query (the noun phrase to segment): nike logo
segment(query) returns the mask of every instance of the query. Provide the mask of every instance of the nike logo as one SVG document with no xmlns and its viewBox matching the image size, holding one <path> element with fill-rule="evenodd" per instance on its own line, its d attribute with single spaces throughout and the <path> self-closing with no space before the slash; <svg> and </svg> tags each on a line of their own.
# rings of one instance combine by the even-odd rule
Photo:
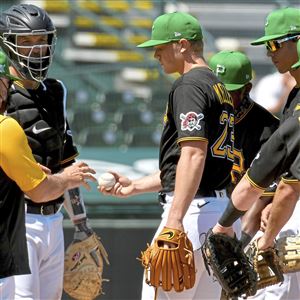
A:
<svg viewBox="0 0 300 300">
<path fill-rule="evenodd" d="M 36 128 L 36 126 L 35 124 L 32 130 L 33 133 L 35 134 L 39 134 L 40 133 L 48 130 L 52 128 L 48 127 L 47 127 L 39 129 Z"/>
<path fill-rule="evenodd" d="M 170 231 L 166 231 L 168 232 L 164 232 L 159 235 L 162 236 L 167 235 L 168 237 L 166 238 L 171 239 L 174 237 L 174 232 Z"/>
</svg>

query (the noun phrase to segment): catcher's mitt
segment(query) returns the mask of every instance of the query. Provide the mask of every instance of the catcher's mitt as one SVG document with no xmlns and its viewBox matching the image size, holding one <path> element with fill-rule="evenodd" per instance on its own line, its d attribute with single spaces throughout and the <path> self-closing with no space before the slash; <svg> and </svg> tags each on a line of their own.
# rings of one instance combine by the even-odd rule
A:
<svg viewBox="0 0 300 300">
<path fill-rule="evenodd" d="M 266 287 L 272 285 L 282 282 L 284 279 L 283 274 L 281 268 L 279 264 L 279 258 L 275 248 L 269 248 L 265 250 L 258 250 L 257 241 L 259 240 L 254 240 L 249 246 L 246 252 L 249 258 L 252 262 L 254 269 L 257 273 L 257 289 L 261 289 Z"/>
<path fill-rule="evenodd" d="M 170 291 L 173 287 L 177 293 L 185 289 L 189 289 L 193 287 L 195 282 L 195 271 L 193 247 L 191 242 L 183 231 L 165 227 L 150 247 L 148 243 L 148 248 L 143 252 L 141 252 L 141 260 L 142 264 L 145 269 L 145 277 L 146 283 L 156 288 L 161 287 L 166 291 Z"/>
<path fill-rule="evenodd" d="M 94 233 L 86 239 L 78 242 L 72 242 L 68 247 L 65 254 L 64 267 L 64 291 L 73 298 L 79 300 L 93 300 L 97 295 L 102 294 L 102 287 L 103 257 L 108 265 L 109 264 L 108 255 L 104 247 L 96 233 Z"/>
<path fill-rule="evenodd" d="M 209 275 L 211 274 L 210 269 L 222 287 L 227 297 L 234 297 L 255 295 L 256 291 L 256 280 L 257 276 L 244 252 L 243 253 L 241 242 L 224 234 L 214 234 L 210 228 L 207 234 L 204 242 L 201 248 L 205 265 Z"/>
<path fill-rule="evenodd" d="M 276 248 L 278 249 L 279 263 L 282 269 L 283 273 L 287 273 L 296 272 L 300 271 L 300 236 L 293 235 L 295 236 L 280 237 L 276 242 Z"/>
</svg>

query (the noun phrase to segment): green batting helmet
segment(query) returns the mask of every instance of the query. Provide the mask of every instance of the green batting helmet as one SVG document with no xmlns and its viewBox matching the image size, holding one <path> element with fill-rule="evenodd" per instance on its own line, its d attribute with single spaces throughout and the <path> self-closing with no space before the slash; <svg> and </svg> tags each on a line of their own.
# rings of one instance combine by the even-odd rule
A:
<svg viewBox="0 0 300 300">
<path fill-rule="evenodd" d="M 0 77 L 5 77 L 10 80 L 14 81 L 19 80 L 23 80 L 10 74 L 8 60 L 6 56 L 3 52 L 0 51 Z"/>
</svg>

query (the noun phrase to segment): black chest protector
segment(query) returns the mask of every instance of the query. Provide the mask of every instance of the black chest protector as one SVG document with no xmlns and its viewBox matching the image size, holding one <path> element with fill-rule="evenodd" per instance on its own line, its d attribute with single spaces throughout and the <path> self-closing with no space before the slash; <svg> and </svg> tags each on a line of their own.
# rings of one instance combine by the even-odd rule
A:
<svg viewBox="0 0 300 300">
<path fill-rule="evenodd" d="M 60 164 L 63 158 L 63 153 L 66 130 L 65 101 L 65 92 L 61 83 L 53 79 L 46 79 L 36 90 L 27 90 L 16 85 L 10 90 L 11 94 L 7 108 L 7 115 L 16 119 L 23 128 L 26 134 L 35 159 L 40 163 L 51 169 L 54 174 L 62 168 Z"/>
</svg>

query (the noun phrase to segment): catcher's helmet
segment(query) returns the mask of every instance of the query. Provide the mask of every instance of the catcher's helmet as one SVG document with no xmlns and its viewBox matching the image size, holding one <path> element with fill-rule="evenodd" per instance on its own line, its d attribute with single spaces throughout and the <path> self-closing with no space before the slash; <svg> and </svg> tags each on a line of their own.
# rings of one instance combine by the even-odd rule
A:
<svg viewBox="0 0 300 300">
<path fill-rule="evenodd" d="M 42 81 L 46 76 L 53 57 L 56 41 L 56 29 L 45 10 L 33 5 L 23 4 L 18 5 L 14 5 L 4 12 L 0 13 L 0 46 L 6 54 L 12 65 L 17 69 L 24 79 Z M 18 46 L 17 39 L 20 36 L 30 36 L 32 35 L 47 35 L 47 43 L 42 45 L 39 44 L 27 46 L 22 45 L 22 47 Z M 29 49 L 28 56 L 20 53 L 20 48 L 25 48 Z M 41 50 L 46 47 L 47 49 L 46 54 L 43 54 Z M 39 50 L 39 55 L 35 54 L 36 50 Z"/>
</svg>

